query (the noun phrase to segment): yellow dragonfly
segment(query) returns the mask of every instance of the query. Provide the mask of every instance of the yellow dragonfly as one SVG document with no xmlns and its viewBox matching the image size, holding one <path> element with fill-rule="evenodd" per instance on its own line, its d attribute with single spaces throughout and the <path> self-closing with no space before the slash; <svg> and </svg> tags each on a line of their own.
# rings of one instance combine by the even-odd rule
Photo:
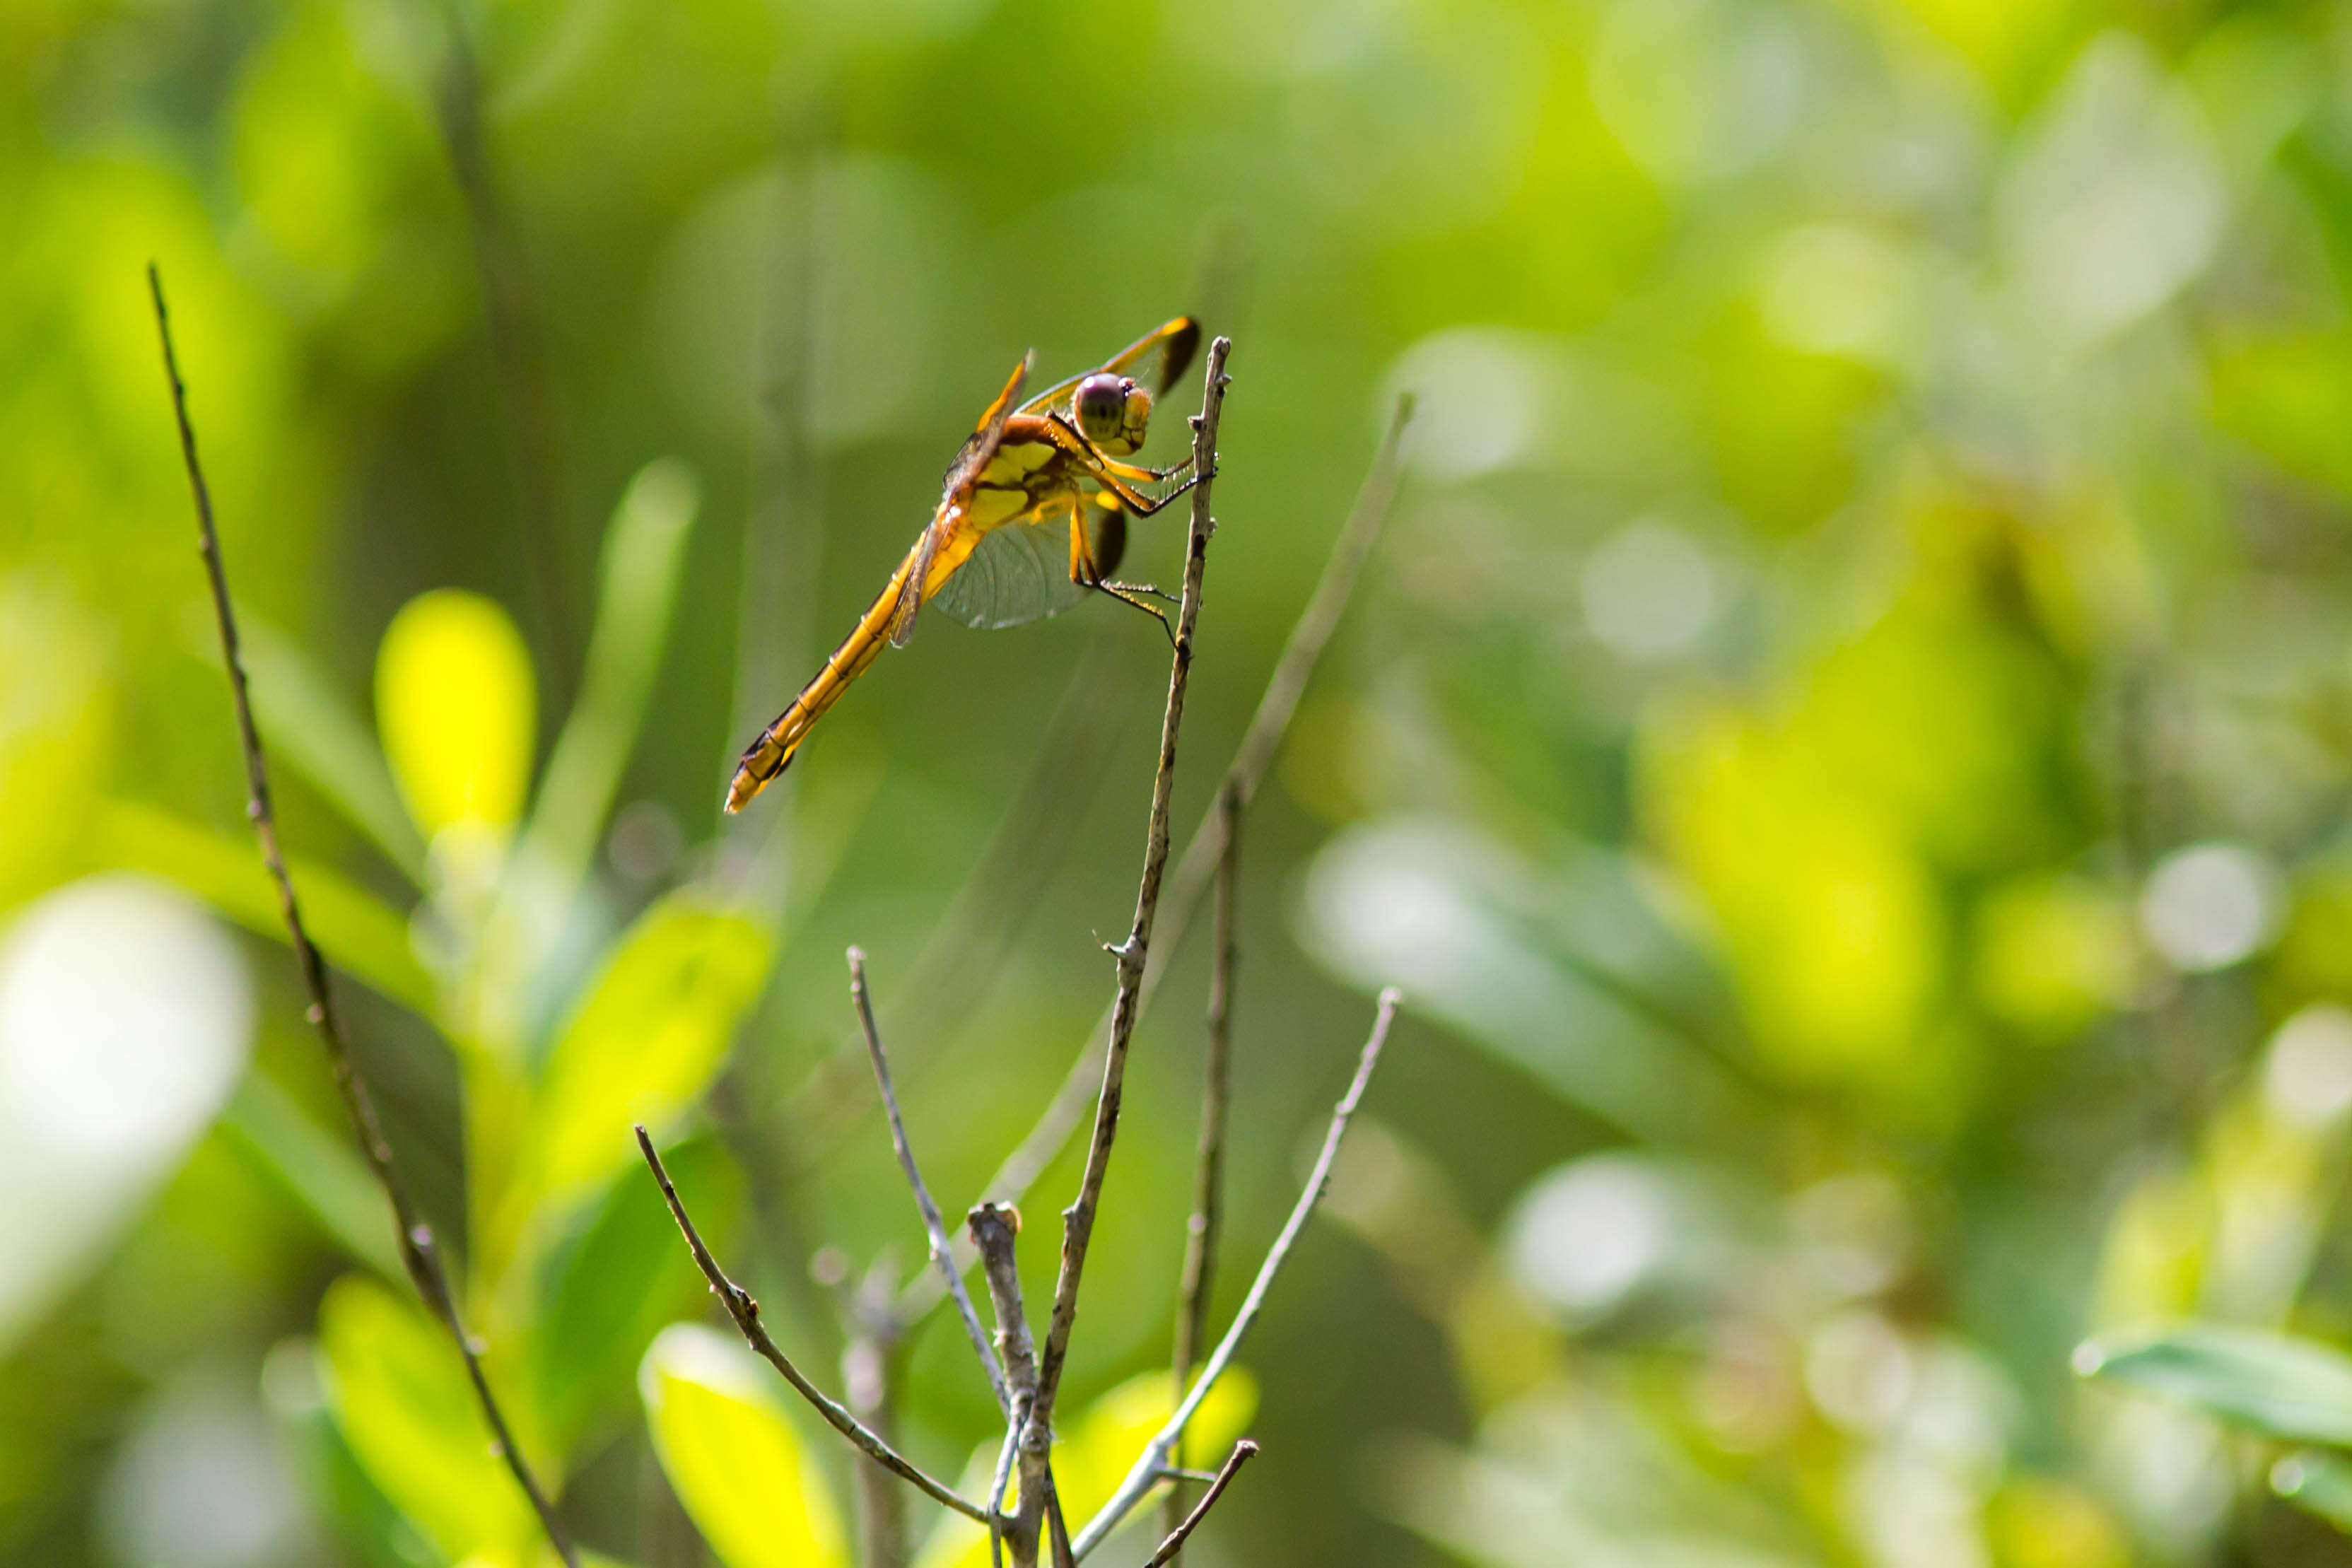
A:
<svg viewBox="0 0 2352 1568">
<path fill-rule="evenodd" d="M 1111 580 L 1124 552 L 1127 515 L 1150 516 L 1192 488 L 1191 459 L 1159 470 L 1123 461 L 1143 446 L 1154 402 L 1181 376 L 1197 349 L 1201 331 L 1193 318 L 1179 316 L 1094 370 L 1069 377 L 1016 406 L 1031 362 L 1024 357 L 949 468 L 935 514 L 870 608 L 791 704 L 744 752 L 729 787 L 725 810 L 737 813 L 790 763 L 810 729 L 888 644 L 904 647 L 926 602 L 965 625 L 990 629 L 1049 616 L 1098 591 L 1168 623 L 1150 598 L 1169 599 L 1157 588 Z"/>
</svg>

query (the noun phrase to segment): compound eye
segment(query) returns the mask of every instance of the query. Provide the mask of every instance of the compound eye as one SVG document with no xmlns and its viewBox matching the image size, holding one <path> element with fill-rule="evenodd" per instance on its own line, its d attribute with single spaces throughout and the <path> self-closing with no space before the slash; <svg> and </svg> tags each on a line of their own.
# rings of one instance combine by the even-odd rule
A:
<svg viewBox="0 0 2352 1568">
<path fill-rule="evenodd" d="M 1090 439 L 1098 443 L 1117 437 L 1124 422 L 1131 384 L 1111 374 L 1097 374 L 1082 379 L 1074 394 L 1074 410 L 1080 430 Z"/>
</svg>

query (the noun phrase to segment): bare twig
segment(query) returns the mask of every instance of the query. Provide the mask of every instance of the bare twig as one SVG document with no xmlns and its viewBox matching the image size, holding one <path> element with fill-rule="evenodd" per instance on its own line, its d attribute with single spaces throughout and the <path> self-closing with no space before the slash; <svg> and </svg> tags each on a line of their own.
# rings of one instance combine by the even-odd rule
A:
<svg viewBox="0 0 2352 1568">
<path fill-rule="evenodd" d="M 1209 1358 L 1193 1386 L 1168 1421 L 1147 1446 L 1111 1498 L 1078 1535 L 1075 1549 L 1081 1558 L 1111 1532 L 1159 1479 L 1191 1419 L 1222 1376 L 1261 1310 L 1275 1281 L 1325 1191 L 1346 1131 L 1370 1082 L 1400 1003 L 1400 994 L 1392 988 L 1381 993 L 1377 1016 L 1352 1081 L 1335 1111 L 1321 1149 L 1300 1197 L 1267 1254 L 1232 1325 Z"/>
<path fill-rule="evenodd" d="M 998 1342 L 1013 1404 L 1004 1441 L 992 1475 L 988 1510 L 991 1520 L 992 1564 L 1001 1568 L 1004 1532 L 1003 1501 L 1023 1442 L 1029 1431 L 1027 1417 L 1034 1394 L 1036 1367 L 1034 1344 L 1026 1320 L 1014 1249 L 1020 1222 L 1017 1211 L 1008 1205 L 983 1204 L 968 1212 L 967 1226 L 980 1258 L 998 1326 Z M 1016 1557 L 1034 1563 L 1034 1509 L 1024 1509 L 1024 1518 L 1010 1521 L 1017 1531 Z M 1035 1497 L 1035 1489 L 1024 1487 L 1024 1497 Z"/>
<path fill-rule="evenodd" d="M 1227 772 L 1245 805 L 1253 799 L 1285 737 L 1301 698 L 1349 602 L 1394 496 L 1401 475 L 1403 444 L 1414 409 L 1410 395 L 1401 396 L 1388 431 L 1305 611 L 1296 623 Z M 983 1189 L 992 1200 L 1018 1203 L 1063 1149 L 1083 1113 L 1088 1091 L 1100 1074 L 1096 1063 L 1108 1037 L 1112 1016 L 1107 1012 L 1034 1128 Z M 1146 967 L 1137 1012 L 1148 1007 L 1208 888 L 1225 847 L 1220 807 L 1213 805 L 1196 829 L 1170 877 L 1162 905 L 1161 931 Z"/>
<path fill-rule="evenodd" d="M 1218 427 L 1228 379 L 1224 373 L 1231 340 L 1221 336 L 1213 342 L 1207 360 L 1202 412 L 1192 421 L 1194 485 L 1187 551 L 1169 689 L 1147 828 L 1146 852 L 1131 927 L 1125 941 L 1110 950 L 1117 963 L 1118 986 L 1093 1133 L 1078 1194 L 1065 1215 L 1061 1264 L 1039 1365 L 1037 1391 L 1027 1423 L 1033 1434 L 1049 1435 L 1096 1216 L 1121 1109 L 1125 1068 L 1168 855 L 1169 820 L 1174 772 L 1204 577 L 1206 550 L 1214 527 L 1211 507 Z"/>
<path fill-rule="evenodd" d="M 247 811 L 273 883 L 310 1004 L 307 1015 L 320 1037 L 362 1152 L 395 1216 L 403 1261 L 420 1294 L 454 1339 L 498 1448 L 562 1559 L 577 1568 L 577 1556 L 566 1531 L 517 1444 L 485 1374 L 476 1342 L 464 1325 L 431 1228 L 417 1211 L 396 1171 L 366 1083 L 340 1030 L 324 960 L 308 934 L 278 838 L 263 745 L 255 722 L 211 498 L 201 467 L 158 268 L 151 262 L 148 278 L 184 465 L 190 483 L 247 771 L 249 795 Z"/>
<path fill-rule="evenodd" d="M 1200 1504 L 1181 1519 L 1143 1568 L 1163 1568 L 1176 1559 L 1185 1540 L 1205 1518 L 1241 1468 L 1259 1452 L 1256 1443 L 1244 1438 L 1237 1442 L 1223 1467 L 1217 1471 Z"/>
<path fill-rule="evenodd" d="M 1213 919 L 1213 969 L 1207 1013 L 1207 1047 L 1193 1206 L 1189 1221 L 1177 1315 L 1172 1364 L 1173 1399 L 1181 1400 L 1206 1333 L 1221 1218 L 1226 1126 L 1229 1111 L 1231 1010 L 1237 947 L 1235 931 L 1242 795 L 1236 781 L 1229 776 L 1220 795 L 1218 817 L 1226 846 L 1218 864 Z M 1164 1528 L 1178 1543 L 1184 1531 L 1187 1489 L 1181 1475 L 1174 1478 L 1164 1502 Z"/>
<path fill-rule="evenodd" d="M 1003 1373 L 953 1259 L 952 1247 L 942 1215 L 922 1179 L 911 1151 L 885 1052 L 873 1016 L 861 949 L 852 946 L 847 954 L 852 979 L 852 995 L 884 1104 L 897 1156 L 911 1188 L 927 1232 L 929 1257 L 957 1308 L 1002 1412 L 1009 1416 L 1012 1407 Z"/>
<path fill-rule="evenodd" d="M 646 1128 L 640 1123 L 634 1128 L 640 1149 L 698 1265 L 751 1347 L 771 1363 L 825 1420 L 874 1461 L 943 1505 L 983 1524 L 989 1518 L 982 1509 L 920 1469 L 858 1420 L 849 1410 L 820 1391 L 777 1346 L 761 1321 L 758 1302 L 726 1275 L 694 1226 Z"/>
</svg>

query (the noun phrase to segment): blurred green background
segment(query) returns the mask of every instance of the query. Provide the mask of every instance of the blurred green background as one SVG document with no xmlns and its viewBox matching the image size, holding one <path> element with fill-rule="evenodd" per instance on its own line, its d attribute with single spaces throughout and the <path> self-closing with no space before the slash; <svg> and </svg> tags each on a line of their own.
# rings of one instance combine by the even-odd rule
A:
<svg viewBox="0 0 2352 1568">
<path fill-rule="evenodd" d="M 532 1453 L 586 1544 L 640 1568 L 841 1562 L 857 1507 L 840 1446 L 742 1372 L 625 1138 L 648 1118 L 712 1237 L 821 1383 L 842 1386 L 840 1296 L 919 1267 L 922 1243 L 856 1055 L 840 952 L 862 944 L 930 1184 L 959 1213 L 1042 1108 L 1111 989 L 1097 943 L 1129 918 L 1167 646 L 1112 605 L 984 637 L 937 619 L 876 667 L 743 819 L 717 812 L 732 760 L 866 605 L 923 520 L 938 469 L 1024 346 L 1057 378 L 1185 309 L 1236 340 L 1178 824 L 1204 810 L 1402 388 L 1422 402 L 1404 495 L 1245 830 L 1233 1196 L 1220 1323 L 1286 1207 L 1383 983 L 1410 1001 L 1359 1137 L 1201 1447 L 1246 1428 L 1265 1446 L 1192 1552 L 1195 1562 L 2052 1568 L 2343 1562 L 2352 1471 L 2282 1440 L 2352 1441 L 2352 1375 L 2310 1343 L 2352 1339 L 2352 1259 L 2336 1215 L 2352 1124 L 2352 5 L 2013 0 L 1403 0 L 1122 5 L 604 0 L 0 0 L 0 1561 L 147 1568 L 522 1564 L 531 1537 L 355 1164 L 259 871 L 142 272 L 161 262 L 243 614 L 288 844 L 404 1171 L 465 1264 L 467 1304 Z M 1069 1490 L 1107 1492 L 1163 1391 L 1201 1071 L 1206 942 L 1196 933 L 1144 1025 L 1071 1373 Z M 992 1406 L 950 1320 L 935 1317 L 898 1358 L 898 1435 L 945 1475 L 992 1444 Z M 1030 1299 L 1046 1296 L 1066 1155 L 1030 1201 Z M 1173 583 L 1181 523 L 1139 524 L 1130 573 Z M 925 1564 L 975 1559 L 910 1508 Z M 1198 378 L 1171 397 L 1152 453 L 1175 452 Z M 2153 1349 L 2111 1337 L 2192 1320 L 2215 1327 Z M 728 1430 L 740 1474 L 694 1445 Z"/>
</svg>

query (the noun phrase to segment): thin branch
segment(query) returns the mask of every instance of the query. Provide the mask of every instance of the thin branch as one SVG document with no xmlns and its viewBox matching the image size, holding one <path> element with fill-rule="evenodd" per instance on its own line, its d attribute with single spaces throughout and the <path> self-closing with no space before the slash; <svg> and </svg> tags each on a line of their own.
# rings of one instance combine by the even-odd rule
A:
<svg viewBox="0 0 2352 1568">
<path fill-rule="evenodd" d="M 839 1432 L 877 1463 L 940 1503 L 981 1523 L 989 1518 L 982 1509 L 920 1469 L 864 1425 L 849 1410 L 823 1393 L 783 1353 L 761 1324 L 758 1301 L 727 1277 L 693 1225 L 644 1124 L 635 1127 L 638 1145 L 697 1263 L 751 1347 L 768 1362 Z"/>
<path fill-rule="evenodd" d="M 1267 1254 L 1232 1325 L 1209 1358 L 1189 1394 L 1143 1451 L 1111 1498 L 1078 1536 L 1075 1548 L 1081 1558 L 1111 1532 L 1159 1479 L 1191 1419 L 1226 1370 L 1265 1304 L 1273 1285 L 1328 1186 L 1345 1133 L 1370 1082 L 1400 1003 L 1400 994 L 1392 988 L 1381 993 L 1377 1016 L 1352 1081 L 1335 1111 L 1321 1149 L 1298 1201 Z"/>
<path fill-rule="evenodd" d="M 998 1326 L 997 1344 L 1002 1352 L 1010 1393 L 1017 1397 L 1034 1392 L 1036 1374 L 1034 1347 L 1027 1323 L 1013 1242 L 1020 1226 L 1019 1213 L 1009 1205 L 982 1204 L 971 1210 L 966 1220 L 982 1263 Z"/>
<path fill-rule="evenodd" d="M 256 726 L 211 498 L 200 463 L 157 266 L 148 268 L 152 299 L 231 690 L 248 783 L 248 817 L 252 821 L 310 1001 L 307 1014 L 320 1038 L 362 1153 L 395 1218 L 404 1264 L 421 1295 L 454 1339 L 497 1447 L 559 1555 L 572 1568 L 579 1563 L 567 1532 L 517 1444 L 482 1368 L 477 1343 L 465 1328 L 432 1231 L 416 1209 L 397 1173 L 364 1079 L 345 1042 L 333 1007 L 326 963 L 308 934 L 278 835 L 263 745 Z"/>
<path fill-rule="evenodd" d="M 1147 1562 L 1143 1568 L 1162 1568 L 1175 1561 L 1186 1538 L 1200 1525 L 1243 1466 L 1259 1453 L 1258 1446 L 1249 1439 L 1238 1440 L 1223 1466 L 1218 1470 L 1200 1503 L 1175 1525 L 1160 1547 Z"/>
<path fill-rule="evenodd" d="M 1236 781 L 1229 776 L 1220 794 L 1218 816 L 1226 846 L 1218 864 L 1213 917 L 1213 969 L 1207 1013 L 1207 1047 L 1193 1205 L 1188 1225 L 1172 1356 L 1173 1399 L 1183 1397 L 1206 1331 L 1221 1226 L 1226 1129 L 1230 1104 L 1231 1010 L 1237 945 L 1235 931 L 1242 795 Z M 1186 1514 L 1187 1486 L 1181 1476 L 1175 1478 L 1164 1500 L 1164 1530 L 1181 1542 Z"/>
<path fill-rule="evenodd" d="M 910 1147 L 885 1052 L 873 1015 L 861 950 L 853 945 L 846 953 L 852 978 L 852 994 L 881 1096 L 898 1162 L 910 1185 L 927 1232 L 929 1257 L 955 1303 L 1002 1412 L 1009 1416 L 1013 1406 L 1003 1371 L 953 1259 L 952 1246 L 942 1215 L 920 1175 Z"/>
<path fill-rule="evenodd" d="M 1014 1248 L 1020 1220 L 1017 1211 L 1008 1205 L 983 1204 L 970 1210 L 966 1222 L 982 1263 L 998 1327 L 998 1338 L 1012 1401 L 1005 1438 L 993 1472 L 988 1506 L 992 1568 L 1002 1568 L 1004 1529 L 1003 1502 L 1022 1443 L 1030 1431 L 1027 1417 L 1034 1394 L 1036 1368 L 1034 1345 L 1026 1319 Z M 1034 1563 L 1034 1517 L 1010 1521 L 1024 1532 L 1016 1541 L 1016 1557 Z"/>
<path fill-rule="evenodd" d="M 1399 486 L 1404 442 L 1414 409 L 1408 394 L 1400 397 L 1389 430 L 1329 555 L 1308 605 L 1296 623 L 1227 772 L 1245 805 L 1252 800 L 1278 751 L 1303 694 L 1354 592 Z M 1062 1151 L 1081 1118 L 1112 1022 L 1107 1011 L 1035 1127 L 1001 1167 L 984 1191 L 992 1200 L 1017 1204 Z M 1188 842 L 1163 896 L 1161 934 L 1147 965 L 1138 1011 L 1147 1009 L 1205 893 L 1225 847 L 1219 807 L 1213 805 Z"/>
<path fill-rule="evenodd" d="M 1039 1365 L 1037 1393 L 1027 1422 L 1033 1433 L 1050 1434 L 1056 1395 L 1076 1311 L 1078 1294 L 1122 1103 L 1124 1075 L 1167 858 L 1173 777 L 1203 584 L 1207 545 L 1215 527 L 1211 508 L 1218 429 L 1228 379 L 1224 374 L 1231 341 L 1219 336 L 1207 355 L 1202 411 L 1192 422 L 1194 484 L 1181 595 L 1160 744 L 1147 825 L 1147 845 L 1133 920 L 1127 939 L 1111 951 L 1117 962 L 1118 987 L 1093 1133 L 1078 1194 L 1065 1215 L 1061 1264 Z"/>
</svg>

